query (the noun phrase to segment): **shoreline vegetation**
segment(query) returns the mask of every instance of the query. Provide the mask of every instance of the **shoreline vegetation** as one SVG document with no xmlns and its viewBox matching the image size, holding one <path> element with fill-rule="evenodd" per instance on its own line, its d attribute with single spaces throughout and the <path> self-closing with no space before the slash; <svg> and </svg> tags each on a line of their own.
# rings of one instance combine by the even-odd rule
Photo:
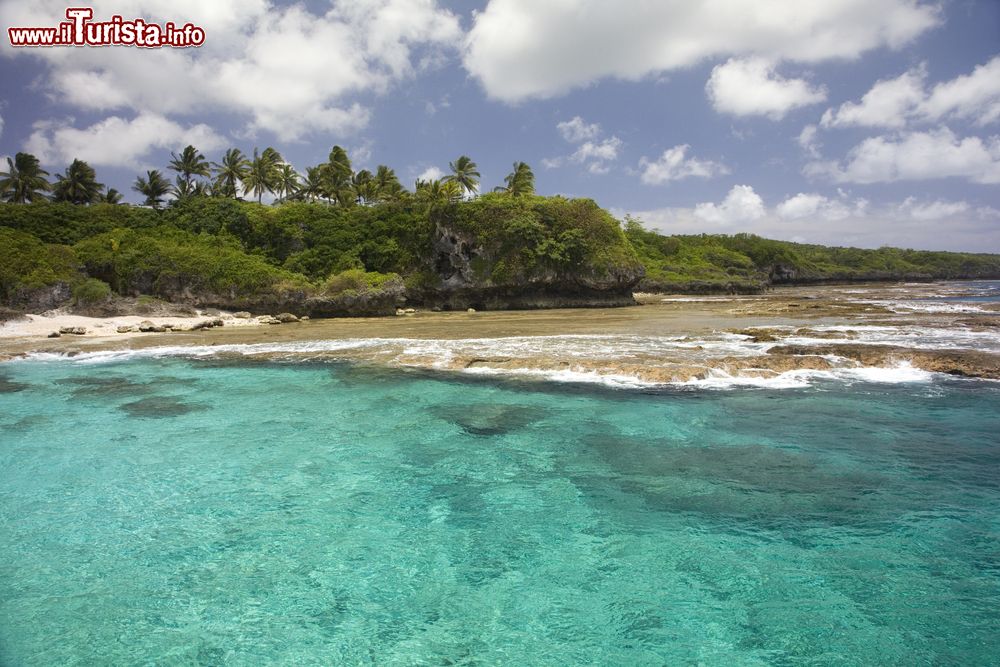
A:
<svg viewBox="0 0 1000 667">
<path fill-rule="evenodd" d="M 0 320 L 59 308 L 73 314 L 103 317 L 146 314 L 181 315 L 196 308 L 316 317 L 390 315 L 407 308 L 450 311 L 634 305 L 633 292 L 708 294 L 757 294 L 774 286 L 862 281 L 916 281 L 1000 278 L 1000 255 L 907 250 L 839 248 L 770 240 L 747 234 L 667 236 L 647 229 L 637 219 L 618 220 L 590 199 L 536 196 L 531 168 L 517 162 L 501 187 L 480 195 L 478 166 L 465 155 L 450 164 L 451 173 L 439 180 L 417 182 L 412 192 L 403 187 L 390 167 L 355 171 L 344 149 L 335 145 L 327 161 L 300 175 L 271 147 L 246 158 L 238 149 L 227 150 L 220 163 L 212 163 L 190 145 L 169 163 L 177 175 L 173 185 L 156 169 L 138 177 L 133 188 L 145 196 L 145 206 L 122 205 L 120 192 L 105 189 L 90 166 L 77 159 L 50 184 L 34 155 L 19 152 L 0 177 Z M 277 197 L 272 205 L 262 203 L 265 192 Z"/>
</svg>

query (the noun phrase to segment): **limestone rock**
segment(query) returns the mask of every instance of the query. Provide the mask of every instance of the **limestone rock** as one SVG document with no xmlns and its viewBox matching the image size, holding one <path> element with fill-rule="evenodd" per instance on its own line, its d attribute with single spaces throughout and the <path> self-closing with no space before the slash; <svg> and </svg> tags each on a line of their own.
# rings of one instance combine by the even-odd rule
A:
<svg viewBox="0 0 1000 667">
<path fill-rule="evenodd" d="M 67 326 L 60 328 L 58 333 L 62 334 L 83 335 L 87 333 L 87 328 L 80 326 Z"/>
<path fill-rule="evenodd" d="M 148 320 L 144 320 L 138 324 L 138 329 L 140 332 L 144 332 L 161 333 L 166 331 L 166 327 L 159 325 L 155 324 Z"/>
<path fill-rule="evenodd" d="M 293 314 L 287 312 L 283 312 L 274 317 L 282 323 L 289 323 L 298 322 L 299 318 Z"/>
<path fill-rule="evenodd" d="M 240 312 L 233 313 L 232 317 L 238 319 L 250 319 L 252 316 L 250 312 L 244 311 L 238 311 Z"/>
</svg>

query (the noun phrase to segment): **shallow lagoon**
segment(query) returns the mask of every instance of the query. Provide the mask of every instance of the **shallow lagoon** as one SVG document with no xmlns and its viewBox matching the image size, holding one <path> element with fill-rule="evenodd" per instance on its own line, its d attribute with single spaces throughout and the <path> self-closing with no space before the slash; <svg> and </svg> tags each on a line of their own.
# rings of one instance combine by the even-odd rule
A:
<svg viewBox="0 0 1000 667">
<path fill-rule="evenodd" d="M 988 664 L 995 659 L 1000 618 L 1000 384 L 949 380 L 896 384 L 817 382 L 807 388 L 619 390 L 326 363 L 280 363 L 172 357 L 92 363 L 29 360 L 0 366 L 0 661 L 4 664 L 682 664 Z"/>
</svg>

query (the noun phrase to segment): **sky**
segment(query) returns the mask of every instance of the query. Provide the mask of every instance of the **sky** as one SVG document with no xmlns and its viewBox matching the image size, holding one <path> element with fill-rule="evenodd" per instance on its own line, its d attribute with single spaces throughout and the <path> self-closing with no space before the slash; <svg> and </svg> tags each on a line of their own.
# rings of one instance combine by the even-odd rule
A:
<svg viewBox="0 0 1000 667">
<path fill-rule="evenodd" d="M 100 181 L 139 201 L 130 184 L 148 169 L 165 169 L 171 155 L 191 143 L 216 162 L 227 148 L 275 147 L 299 171 L 325 161 L 333 144 L 346 147 L 356 169 L 388 164 L 411 189 L 415 179 L 447 174 L 450 161 L 467 154 L 479 165 L 484 192 L 500 184 L 517 160 L 533 166 L 538 193 L 592 198 L 621 218 L 629 214 L 662 233 L 754 233 L 771 238 L 836 245 L 1000 252 L 1000 0 L 499 0 L 311 0 L 294 4 L 261 0 L 112 0 L 93 3 L 94 20 L 143 18 L 153 23 L 191 23 L 205 29 L 205 43 L 197 48 L 76 47 L 14 48 L 0 35 L 0 157 L 32 152 L 53 175 L 79 157 L 95 168 Z M 0 27 L 46 27 L 65 20 L 66 3 L 47 0 L 0 0 Z"/>
</svg>

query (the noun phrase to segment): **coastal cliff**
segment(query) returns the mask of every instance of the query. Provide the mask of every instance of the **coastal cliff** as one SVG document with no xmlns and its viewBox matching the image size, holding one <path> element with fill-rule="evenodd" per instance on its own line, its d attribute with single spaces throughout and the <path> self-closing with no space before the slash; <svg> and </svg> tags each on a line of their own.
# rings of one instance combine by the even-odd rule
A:
<svg viewBox="0 0 1000 667">
<path fill-rule="evenodd" d="M 431 205 L 410 203 L 344 208 L 316 203 L 289 203 L 271 207 L 230 200 L 192 199 L 160 212 L 136 207 L 100 205 L 83 207 L 60 204 L 0 205 L 0 305 L 29 313 L 65 306 L 80 312 L 131 311 L 138 300 L 157 300 L 190 306 L 320 316 L 364 316 L 392 314 L 400 307 L 413 306 L 445 310 L 620 306 L 634 304 L 631 294 L 645 271 L 615 218 L 590 200 L 488 194 L 473 200 Z"/>
</svg>

